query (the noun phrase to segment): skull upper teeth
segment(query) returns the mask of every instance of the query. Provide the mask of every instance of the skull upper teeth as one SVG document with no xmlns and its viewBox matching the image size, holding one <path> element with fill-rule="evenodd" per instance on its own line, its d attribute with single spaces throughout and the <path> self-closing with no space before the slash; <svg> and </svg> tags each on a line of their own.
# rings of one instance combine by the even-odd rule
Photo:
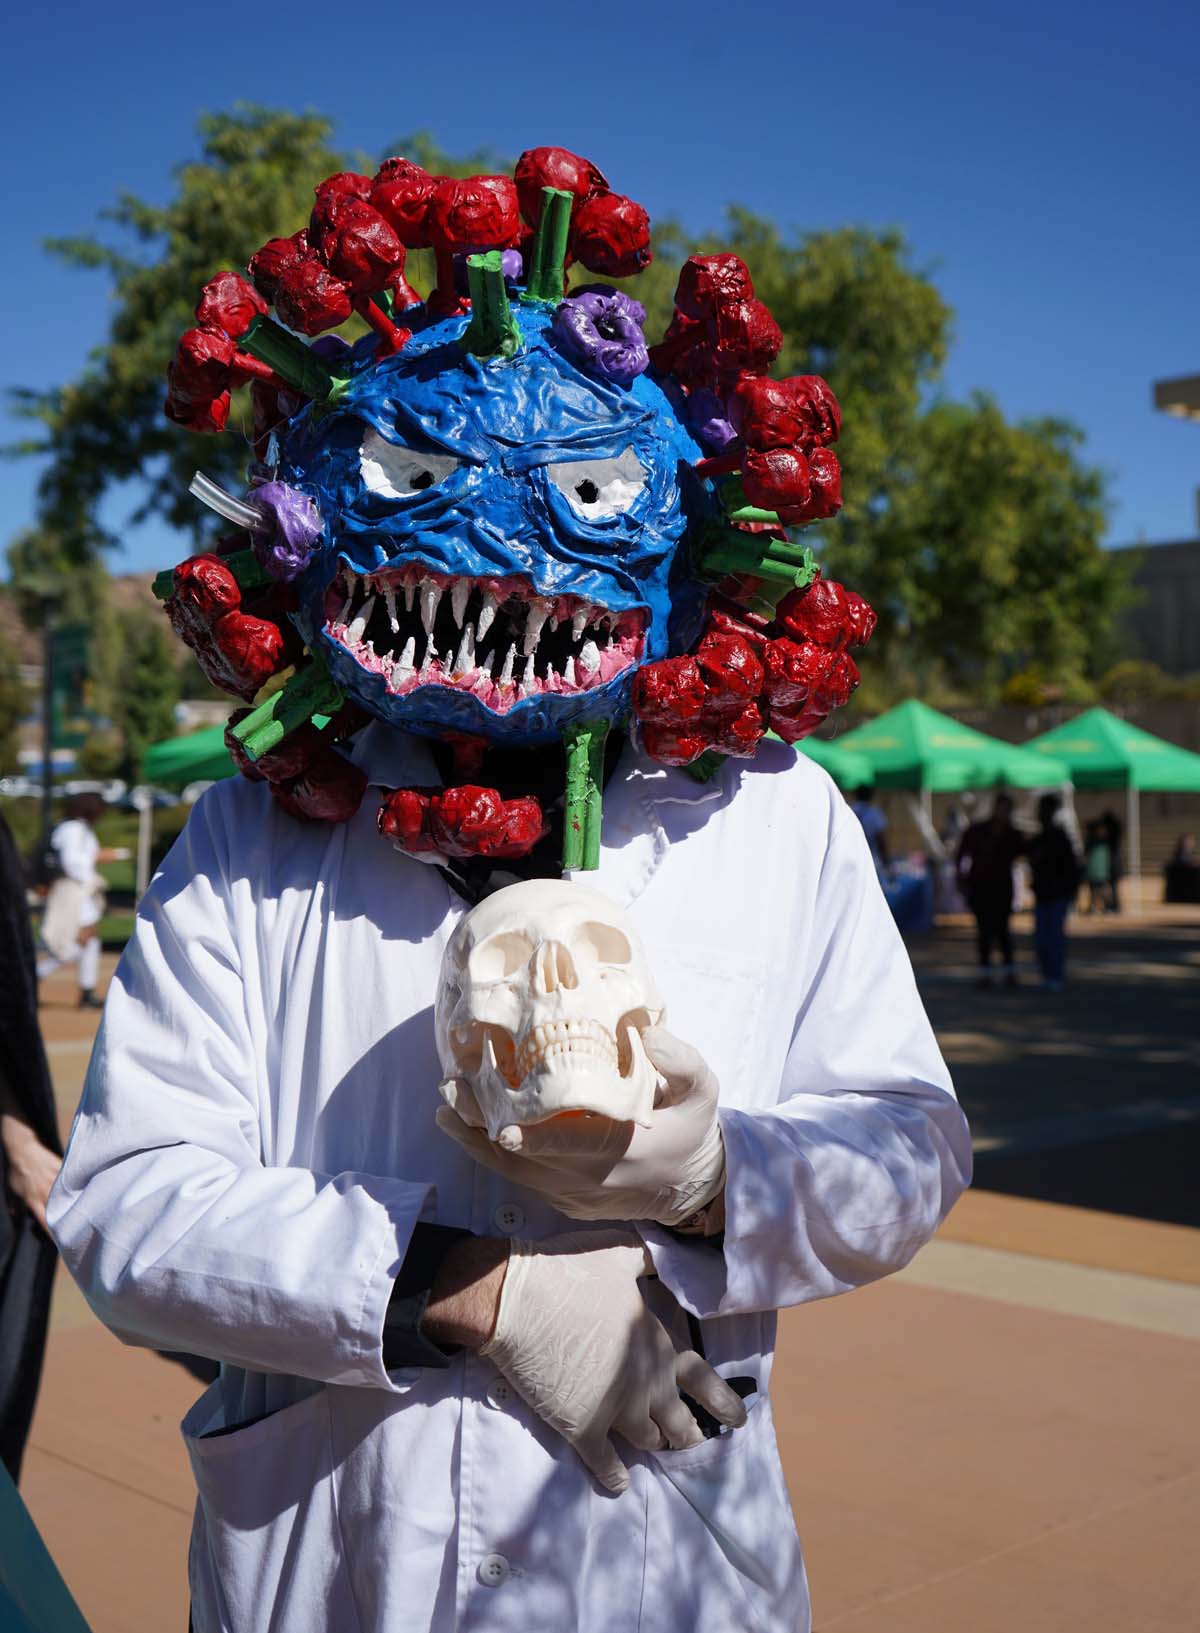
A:
<svg viewBox="0 0 1200 1633">
<path fill-rule="evenodd" d="M 548 1067 L 556 1061 L 565 1063 L 568 1055 L 574 1063 L 581 1057 L 590 1055 L 612 1066 L 617 1061 L 617 1046 L 611 1034 L 596 1021 L 585 1019 L 548 1021 L 535 1026 L 519 1046 L 516 1053 L 516 1072 L 521 1081 L 533 1071 Z"/>
</svg>

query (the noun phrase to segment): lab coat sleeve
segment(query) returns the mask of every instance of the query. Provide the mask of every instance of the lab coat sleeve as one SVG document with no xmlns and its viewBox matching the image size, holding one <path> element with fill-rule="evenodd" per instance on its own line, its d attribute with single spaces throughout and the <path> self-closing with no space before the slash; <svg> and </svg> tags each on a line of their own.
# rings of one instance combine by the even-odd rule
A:
<svg viewBox="0 0 1200 1633">
<path fill-rule="evenodd" d="M 833 811 L 798 983 L 794 1028 L 776 1105 L 752 1110 L 720 1108 L 727 1161 L 724 1249 L 651 1230 L 646 1235 L 660 1275 L 686 1307 L 703 1317 L 776 1309 L 839 1293 L 902 1268 L 930 1237 L 970 1180 L 970 1134 L 919 996 L 906 950 L 883 897 L 860 825 L 839 803 Z"/>
<path fill-rule="evenodd" d="M 254 1371 L 283 1373 L 330 1383 L 391 1388 L 381 1354 L 387 1302 L 414 1226 L 431 1193 L 426 1185 L 358 1173 L 322 1174 L 300 1167 L 265 1167 L 259 1147 L 259 1070 L 247 1017 L 240 952 L 228 909 L 225 832 L 220 810 L 205 796 L 144 899 L 134 934 L 113 980 L 64 1164 L 49 1201 L 50 1227 L 68 1267 L 98 1317 L 125 1343 L 199 1354 Z"/>
</svg>

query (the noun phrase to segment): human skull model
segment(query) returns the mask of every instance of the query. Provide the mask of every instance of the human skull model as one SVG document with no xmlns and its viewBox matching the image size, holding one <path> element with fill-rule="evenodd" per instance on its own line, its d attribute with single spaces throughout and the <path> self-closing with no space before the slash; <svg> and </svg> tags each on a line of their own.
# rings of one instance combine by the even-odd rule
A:
<svg viewBox="0 0 1200 1633">
<path fill-rule="evenodd" d="M 568 1111 L 596 1113 L 617 1120 L 650 1123 L 658 1076 L 641 1047 L 641 1030 L 660 1021 L 664 1012 L 639 939 L 627 916 L 608 897 L 574 882 L 533 880 L 506 887 L 478 904 L 457 927 L 443 957 L 436 1008 L 437 1045 L 443 1071 L 469 1084 L 492 1140 L 507 1126 L 534 1124 Z"/>
</svg>

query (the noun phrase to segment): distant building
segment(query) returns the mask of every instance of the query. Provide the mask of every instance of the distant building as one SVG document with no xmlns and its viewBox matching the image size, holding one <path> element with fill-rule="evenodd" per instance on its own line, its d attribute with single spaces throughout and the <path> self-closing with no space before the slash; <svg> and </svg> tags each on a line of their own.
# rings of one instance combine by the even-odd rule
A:
<svg viewBox="0 0 1200 1633">
<path fill-rule="evenodd" d="M 1124 548 L 1113 553 L 1136 560 L 1132 583 L 1139 593 L 1137 601 L 1121 615 L 1120 623 L 1129 655 L 1152 660 L 1167 674 L 1178 675 L 1200 672 L 1200 539 Z"/>
</svg>

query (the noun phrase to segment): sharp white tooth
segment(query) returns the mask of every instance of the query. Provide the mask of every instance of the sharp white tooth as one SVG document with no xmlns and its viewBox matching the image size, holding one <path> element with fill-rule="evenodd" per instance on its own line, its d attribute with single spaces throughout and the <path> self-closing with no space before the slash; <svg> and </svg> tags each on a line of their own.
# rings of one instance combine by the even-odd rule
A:
<svg viewBox="0 0 1200 1633">
<path fill-rule="evenodd" d="M 477 637 L 481 643 L 493 623 L 498 607 L 494 594 L 489 590 L 485 590 L 483 594 L 482 605 L 477 622 Z"/>
<path fill-rule="evenodd" d="M 576 686 L 576 679 L 574 661 L 572 657 L 568 655 L 563 666 L 562 677 L 565 686 L 574 689 Z"/>
<path fill-rule="evenodd" d="M 417 588 L 417 582 L 415 577 L 408 577 L 402 586 L 405 599 L 406 610 L 411 613 L 414 607 Z"/>
<path fill-rule="evenodd" d="M 593 675 L 599 671 L 601 661 L 599 649 L 594 641 L 588 640 L 581 649 L 579 656 L 579 665 L 586 675 Z"/>
<path fill-rule="evenodd" d="M 614 650 L 615 642 L 614 636 L 610 633 L 607 638 L 604 650 L 609 651 Z"/>
<path fill-rule="evenodd" d="M 404 646 L 397 666 L 397 670 L 401 676 L 406 676 L 413 671 L 415 659 L 415 637 L 409 637 Z"/>
<path fill-rule="evenodd" d="M 451 603 L 454 620 L 458 628 L 462 628 L 467 605 L 472 587 L 470 580 L 464 578 L 460 578 L 454 581 L 451 592 Z"/>
<path fill-rule="evenodd" d="M 543 683 L 544 690 L 551 692 L 560 690 L 559 678 L 552 664 L 549 664 L 546 673 Z"/>
<path fill-rule="evenodd" d="M 572 638 L 576 643 L 581 639 L 588 620 L 588 614 L 589 608 L 585 605 L 575 612 L 572 622 Z"/>
<path fill-rule="evenodd" d="M 522 648 L 524 655 L 530 655 L 536 650 L 542 630 L 553 609 L 547 602 L 536 598 L 530 602 Z"/>
<path fill-rule="evenodd" d="M 368 623 L 374 610 L 375 602 L 375 596 L 369 596 L 349 626 L 347 632 L 348 639 L 353 642 L 358 642 L 362 640 Z"/>
<path fill-rule="evenodd" d="M 399 633 L 399 623 L 397 613 L 394 587 L 390 582 L 384 585 L 383 591 L 389 624 L 393 634 Z"/>
<path fill-rule="evenodd" d="M 422 662 L 421 669 L 422 674 L 429 670 L 437 661 L 438 655 L 432 636 L 430 634 Z"/>
<path fill-rule="evenodd" d="M 499 686 L 504 687 L 512 685 L 515 666 L 516 654 L 516 647 L 514 642 L 509 648 L 506 655 L 499 680 Z"/>
<path fill-rule="evenodd" d="M 420 589 L 420 601 L 422 626 L 427 635 L 432 636 L 436 616 L 443 592 L 440 586 L 431 580 L 427 579 L 422 582 Z"/>
<path fill-rule="evenodd" d="M 454 663 L 453 670 L 455 675 L 468 672 L 475 667 L 474 644 L 474 632 L 472 624 L 468 622 L 465 626 Z"/>
<path fill-rule="evenodd" d="M 526 661 L 520 683 L 528 690 L 532 690 L 536 683 L 536 678 L 533 655 L 528 655 Z"/>
<path fill-rule="evenodd" d="M 491 681 L 493 670 L 495 653 L 490 651 L 481 661 L 479 667 L 481 675 Z"/>
</svg>

